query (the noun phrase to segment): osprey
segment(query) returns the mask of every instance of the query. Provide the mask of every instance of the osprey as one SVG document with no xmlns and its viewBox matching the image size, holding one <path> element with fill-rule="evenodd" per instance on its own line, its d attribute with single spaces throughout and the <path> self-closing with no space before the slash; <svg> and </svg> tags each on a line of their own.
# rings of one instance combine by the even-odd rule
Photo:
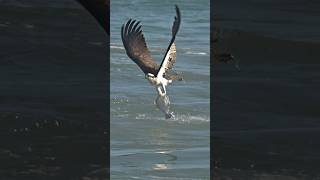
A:
<svg viewBox="0 0 320 180">
<path fill-rule="evenodd" d="M 162 61 L 160 65 L 157 64 L 151 56 L 146 44 L 141 28 L 140 21 L 129 19 L 126 24 L 122 25 L 121 32 L 121 38 L 127 54 L 140 68 L 145 74 L 145 78 L 157 89 L 158 96 L 155 102 L 158 108 L 166 114 L 166 118 L 173 117 L 173 113 L 169 109 L 170 102 L 168 96 L 166 96 L 166 86 L 172 83 L 173 80 L 182 80 L 182 77 L 171 70 L 176 60 L 176 51 L 175 38 L 180 26 L 181 20 L 180 10 L 177 5 L 175 6 L 176 14 L 172 28 L 172 37 Z"/>
</svg>

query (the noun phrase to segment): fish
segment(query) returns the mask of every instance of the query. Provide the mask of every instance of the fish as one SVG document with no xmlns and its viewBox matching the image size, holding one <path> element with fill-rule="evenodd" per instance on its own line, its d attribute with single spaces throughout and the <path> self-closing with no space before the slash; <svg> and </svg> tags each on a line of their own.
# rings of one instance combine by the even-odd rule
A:
<svg viewBox="0 0 320 180">
<path fill-rule="evenodd" d="M 170 110 L 170 101 L 169 96 L 165 95 L 162 95 L 158 94 L 157 99 L 156 97 L 155 103 L 158 109 L 162 111 L 165 115 L 165 118 L 168 119 L 173 118 L 175 117 L 173 112 L 171 111 Z"/>
</svg>

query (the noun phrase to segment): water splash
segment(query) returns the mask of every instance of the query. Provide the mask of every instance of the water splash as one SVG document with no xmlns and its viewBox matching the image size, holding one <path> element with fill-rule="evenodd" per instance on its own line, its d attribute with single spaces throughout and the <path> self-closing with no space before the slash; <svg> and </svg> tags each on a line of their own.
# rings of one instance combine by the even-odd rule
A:
<svg viewBox="0 0 320 180">
<path fill-rule="evenodd" d="M 162 115 L 161 117 L 159 113 L 158 117 L 153 114 L 139 113 L 135 118 L 135 119 L 140 120 L 149 120 L 164 121 L 182 123 L 205 123 L 210 122 L 210 117 L 205 115 L 197 115 L 179 114 L 175 114 L 175 117 L 170 119 L 165 119 Z"/>
</svg>

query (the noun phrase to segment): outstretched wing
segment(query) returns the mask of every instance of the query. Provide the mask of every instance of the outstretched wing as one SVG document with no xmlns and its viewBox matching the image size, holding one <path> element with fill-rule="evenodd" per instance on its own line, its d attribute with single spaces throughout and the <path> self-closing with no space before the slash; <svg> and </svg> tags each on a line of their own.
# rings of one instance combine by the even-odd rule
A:
<svg viewBox="0 0 320 180">
<path fill-rule="evenodd" d="M 135 20 L 130 19 L 126 24 L 127 25 L 122 25 L 121 31 L 121 35 L 123 43 L 124 46 L 127 54 L 142 70 L 145 74 L 150 73 L 154 74 L 155 75 L 157 71 L 157 66 L 156 62 L 152 59 L 151 55 L 147 47 L 144 37 L 142 33 L 140 22 Z"/>
<path fill-rule="evenodd" d="M 169 59 L 167 63 L 167 68 L 168 70 L 172 69 L 173 66 L 176 61 L 176 44 L 173 42 L 168 53 L 169 55 Z"/>
<path fill-rule="evenodd" d="M 177 73 L 171 70 L 173 66 L 176 61 L 176 47 L 175 43 L 173 43 L 170 48 L 169 53 L 168 51 L 169 57 L 168 63 L 167 65 L 167 69 L 164 75 L 164 78 L 170 80 L 179 80 L 179 81 L 183 80 L 183 78 L 181 74 L 177 74 Z"/>
<path fill-rule="evenodd" d="M 172 37 L 166 52 L 159 69 L 157 76 L 161 76 L 165 77 L 167 71 L 171 69 L 172 69 L 173 66 L 176 60 L 176 47 L 174 42 L 175 40 L 176 35 L 179 29 L 181 21 L 181 18 L 180 11 L 177 5 L 175 6 L 176 10 L 176 14 L 172 29 Z"/>
</svg>

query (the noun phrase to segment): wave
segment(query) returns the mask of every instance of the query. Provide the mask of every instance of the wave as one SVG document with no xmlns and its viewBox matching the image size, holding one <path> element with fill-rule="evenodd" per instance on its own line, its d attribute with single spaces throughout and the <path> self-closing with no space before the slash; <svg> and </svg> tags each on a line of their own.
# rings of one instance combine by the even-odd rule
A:
<svg viewBox="0 0 320 180">
<path fill-rule="evenodd" d="M 123 49 L 124 51 L 124 47 L 123 46 L 115 45 L 110 45 L 110 49 Z"/>
<path fill-rule="evenodd" d="M 163 120 L 171 122 L 186 123 L 197 123 L 210 122 L 210 117 L 206 115 L 201 116 L 197 115 L 179 114 L 175 114 L 175 116 L 174 118 L 165 120 L 164 115 L 162 116 L 157 116 L 149 114 L 148 114 L 142 113 L 144 114 L 139 114 L 134 118 L 138 120 L 140 119 L 141 120 L 151 119 L 152 120 L 159 120 L 163 121 Z"/>
<path fill-rule="evenodd" d="M 207 53 L 206 52 L 202 52 L 198 51 L 199 52 L 195 51 L 188 51 L 186 52 L 185 53 L 185 54 L 194 55 L 207 55 Z"/>
<path fill-rule="evenodd" d="M 177 114 L 175 117 L 175 118 L 168 120 L 171 121 L 186 122 L 190 123 L 191 122 L 210 122 L 210 118 L 209 116 L 205 116 L 189 115 L 181 114 Z"/>
<path fill-rule="evenodd" d="M 112 97 L 111 99 L 111 103 L 114 104 L 127 104 L 129 101 L 128 97 L 122 96 L 118 97 Z"/>
</svg>

